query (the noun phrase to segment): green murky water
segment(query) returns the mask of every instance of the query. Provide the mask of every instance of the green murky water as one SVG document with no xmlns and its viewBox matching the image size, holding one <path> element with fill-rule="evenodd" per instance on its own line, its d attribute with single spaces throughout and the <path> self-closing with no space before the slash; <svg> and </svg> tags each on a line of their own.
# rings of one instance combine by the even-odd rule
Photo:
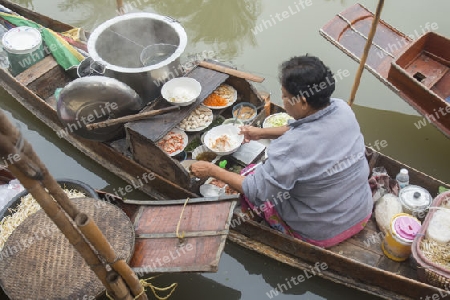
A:
<svg viewBox="0 0 450 300">
<path fill-rule="evenodd" d="M 188 46 L 183 57 L 185 61 L 208 51 L 214 51 L 218 60 L 231 63 L 239 69 L 266 77 L 266 82 L 255 85 L 258 89 L 271 92 L 273 101 L 279 103 L 280 93 L 277 77 L 279 64 L 292 56 L 310 53 L 322 58 L 335 72 L 348 70 L 350 76 L 338 79 L 335 96 L 348 99 L 357 64 L 321 37 L 318 30 L 337 13 L 355 2 L 346 0 L 315 0 L 309 1 L 275 0 L 170 0 L 124 1 L 128 12 L 146 11 L 170 16 L 180 21 L 188 33 Z M 422 118 L 401 99 L 371 75 L 365 71 L 354 108 L 367 144 L 375 145 L 377 141 L 385 140 L 388 146 L 379 150 L 384 153 L 446 182 L 450 182 L 450 141 L 430 124 L 418 130 L 416 125 Z M 292 276 L 296 276 L 302 272 L 284 266 L 229 243 L 222 257 L 219 271 L 214 274 L 192 274 L 168 275 L 160 279 L 160 283 L 179 282 L 179 289 L 172 299 L 235 299 L 258 300 L 268 298 L 267 293 Z M 6 92 L 0 91 L 0 108 L 4 109 L 13 120 L 19 124 L 23 132 L 54 176 L 58 178 L 65 177 L 86 181 L 96 188 L 110 190 L 127 184 L 91 161 L 48 129 L 37 119 L 18 105 Z M 401 31 L 410 34 L 421 31 L 427 24 L 436 23 L 438 33 L 450 36 L 448 16 L 450 2 L 439 0 L 398 0 L 386 2 L 382 17 Z M 58 0 L 33 0 L 29 1 L 13 1 L 56 19 L 91 30 L 106 20 L 116 15 L 114 1 Z M 372 299 L 371 296 L 313 277 L 274 298 L 279 299 Z M 359 1 L 373 11 L 376 5 L 374 0 Z M 133 197 L 144 197 L 137 192 Z"/>
</svg>

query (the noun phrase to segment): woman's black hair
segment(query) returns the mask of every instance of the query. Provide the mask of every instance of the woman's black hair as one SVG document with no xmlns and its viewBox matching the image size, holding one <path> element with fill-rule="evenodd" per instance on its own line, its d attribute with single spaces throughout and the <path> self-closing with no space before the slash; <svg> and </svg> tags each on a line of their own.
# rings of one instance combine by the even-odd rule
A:
<svg viewBox="0 0 450 300">
<path fill-rule="evenodd" d="M 280 81 L 285 90 L 298 99 L 298 97 L 304 97 L 309 105 L 315 109 L 319 109 L 324 107 L 330 103 L 330 98 L 335 89 L 335 80 L 333 74 L 329 68 L 317 57 L 305 55 L 305 56 L 294 57 L 282 64 L 280 68 Z"/>
</svg>

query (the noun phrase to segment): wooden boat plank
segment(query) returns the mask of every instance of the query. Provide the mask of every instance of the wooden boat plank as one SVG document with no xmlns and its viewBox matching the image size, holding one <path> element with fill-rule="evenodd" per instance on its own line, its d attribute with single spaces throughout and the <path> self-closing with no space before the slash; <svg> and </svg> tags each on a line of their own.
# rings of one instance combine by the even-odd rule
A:
<svg viewBox="0 0 450 300">
<path fill-rule="evenodd" d="M 365 251 L 364 248 L 354 244 L 350 240 L 346 243 L 341 243 L 335 246 L 330 248 L 329 251 L 330 251 L 343 256 L 352 258 L 354 260 L 367 264 L 371 266 L 377 266 L 378 262 L 380 258 L 380 255 L 370 251 Z"/>
<path fill-rule="evenodd" d="M 374 16 L 369 10 L 360 4 L 355 4 L 335 17 L 323 27 L 320 32 L 327 39 L 338 47 L 355 60 L 359 60 L 363 52 Z M 411 39 L 407 36 L 385 22 L 381 20 L 378 26 L 369 54 L 366 65 L 372 71 L 381 79 L 387 77 L 390 64 L 394 57 L 403 51 L 403 49 L 411 43 Z"/>
<path fill-rule="evenodd" d="M 145 206 L 141 215 L 135 222 L 135 228 L 136 234 L 167 233 L 175 233 L 181 216 L 180 229 L 180 235 L 182 232 L 209 231 L 216 231 L 225 230 L 225 225 L 229 217 L 229 212 L 233 205 L 231 200 L 227 202 L 219 202 L 203 204 L 189 204 L 183 209 L 183 205 L 163 206 Z"/>
<path fill-rule="evenodd" d="M 257 252 L 291 267 L 303 270 L 308 270 L 314 265 L 302 259 L 301 254 L 295 255 L 291 255 L 273 248 L 265 244 L 252 239 L 233 230 L 229 233 L 229 239 L 230 241 L 250 250 Z M 328 269 L 317 275 L 321 277 L 336 283 L 340 284 L 386 299 L 412 300 L 417 298 L 409 297 L 383 289 L 373 285 L 362 282 L 357 278 L 353 277 L 347 271 L 347 274 L 339 274 L 328 268 Z"/>
<path fill-rule="evenodd" d="M 378 264 L 377 267 L 386 271 L 394 273 L 399 273 L 400 268 L 402 265 L 394 261 L 383 255 L 380 259 Z M 382 241 L 381 240 L 379 244 L 378 242 L 378 246 L 380 247 Z"/>
<path fill-rule="evenodd" d="M 33 68 L 29 68 L 24 71 L 16 76 L 16 80 L 23 84 L 24 86 L 28 86 L 28 85 L 47 73 L 51 71 L 53 68 L 58 67 L 58 65 L 56 61 L 53 57 L 54 56 L 46 56 L 44 59 L 36 63 Z"/>
<path fill-rule="evenodd" d="M 416 59 L 411 61 L 405 69 L 407 73 L 413 76 L 418 72 L 426 77 L 419 82 L 428 88 L 432 88 L 436 83 L 444 77 L 449 68 L 443 64 L 435 60 L 431 59 L 427 53 L 421 53 Z"/>
<path fill-rule="evenodd" d="M 73 29 L 73 26 L 64 23 L 59 21 L 40 14 L 31 10 L 25 8 L 17 4 L 4 0 L 0 0 L 0 4 L 20 14 L 25 17 L 38 23 L 45 27 L 50 28 L 58 32 L 64 32 Z"/>
<path fill-rule="evenodd" d="M 131 130 L 138 133 L 150 141 L 156 142 L 166 135 L 171 130 L 190 114 L 193 110 L 201 104 L 207 96 L 211 94 L 215 89 L 229 77 L 229 75 L 212 70 L 201 67 L 197 67 L 185 76 L 188 77 L 193 78 L 200 82 L 202 90 L 199 96 L 194 104 L 187 106 L 181 107 L 180 111 L 173 112 L 163 115 L 153 117 L 150 119 L 141 121 L 133 122 L 127 124 L 127 131 Z M 165 106 L 170 106 L 165 101 L 160 98 L 160 102 L 165 103 Z"/>
<path fill-rule="evenodd" d="M 348 241 L 355 245 L 365 249 L 365 251 L 369 251 L 379 255 L 384 255 L 380 247 L 380 242 L 384 236 L 377 230 L 373 230 L 367 227 L 371 225 L 376 226 L 375 221 L 373 216 L 367 224 L 364 230 L 359 233 Z"/>
<path fill-rule="evenodd" d="M 274 230 L 250 220 L 245 222 L 245 226 L 237 226 L 232 229 L 246 236 L 251 239 L 270 246 L 283 252 L 292 255 L 300 257 L 307 262 L 313 265 L 317 262 L 325 262 L 329 269 L 333 270 L 339 274 L 347 274 L 351 271 L 353 278 L 356 278 L 362 282 L 390 291 L 416 299 L 420 296 L 432 295 L 441 291 L 441 289 L 383 270 L 374 267 L 366 263 L 363 263 L 350 256 L 349 257 L 318 247 L 314 246 L 291 237 L 286 236 Z"/>
<path fill-rule="evenodd" d="M 146 269 L 146 273 L 163 272 L 167 272 L 169 268 L 179 268 L 181 273 L 187 271 L 204 272 L 213 272 L 217 270 L 218 266 L 217 255 L 221 251 L 220 246 L 223 240 L 226 239 L 226 235 L 215 235 L 217 236 L 197 237 L 186 237 L 181 244 L 177 238 L 143 239 L 136 239 L 135 254 L 130 262 L 130 266 L 134 269 Z"/>
<path fill-rule="evenodd" d="M 128 123 L 125 126 L 127 143 L 130 147 L 133 159 L 142 166 L 152 170 L 154 172 L 160 176 L 172 182 L 175 182 L 184 188 L 189 189 L 191 184 L 190 176 L 186 169 L 176 162 L 154 143 L 141 133 L 145 132 L 144 128 L 151 128 L 146 126 L 140 128 L 140 132 L 132 129 L 136 127 Z"/>
</svg>

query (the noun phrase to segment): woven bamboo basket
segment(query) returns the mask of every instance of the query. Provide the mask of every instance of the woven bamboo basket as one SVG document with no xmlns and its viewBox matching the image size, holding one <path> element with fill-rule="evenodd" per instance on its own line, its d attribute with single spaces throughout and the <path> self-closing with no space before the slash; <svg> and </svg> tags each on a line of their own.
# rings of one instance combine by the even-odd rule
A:
<svg viewBox="0 0 450 300">
<path fill-rule="evenodd" d="M 9 298 L 13 300 L 31 299 L 36 300 L 56 300 L 62 299 L 66 300 L 95 299 L 104 293 L 104 287 L 80 255 L 46 214 L 41 210 L 25 219 L 14 231 L 7 241 L 1 253 L 0 266 L 0 285 Z M 112 246 L 117 256 L 129 261 L 134 251 L 135 234 L 133 225 L 124 212 L 112 204 L 94 198 L 77 198 L 71 200 L 78 210 L 91 216 Z"/>
<path fill-rule="evenodd" d="M 418 268 L 417 268 L 419 280 L 427 283 L 447 290 L 450 286 L 450 270 L 429 260 L 423 253 L 420 248 L 421 243 L 425 237 L 426 231 L 433 216 L 436 210 L 437 209 L 430 209 L 430 211 L 426 217 L 423 223 L 420 231 L 417 236 L 412 245 L 412 257 L 416 260 Z M 431 207 L 439 207 L 443 204 L 444 200 L 450 199 L 450 191 L 441 194 L 434 199 Z"/>
</svg>

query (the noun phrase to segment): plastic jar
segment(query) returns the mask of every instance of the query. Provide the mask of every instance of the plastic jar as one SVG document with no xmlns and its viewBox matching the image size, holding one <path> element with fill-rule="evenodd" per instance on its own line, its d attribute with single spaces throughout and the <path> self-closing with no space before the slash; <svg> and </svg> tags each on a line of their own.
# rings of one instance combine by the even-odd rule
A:
<svg viewBox="0 0 450 300">
<path fill-rule="evenodd" d="M 21 26 L 11 29 L 5 33 L 2 39 L 2 44 L 8 55 L 10 66 L 10 70 L 13 76 L 15 76 L 24 71 L 44 58 L 46 54 L 43 47 L 41 32 L 33 27 Z"/>
<path fill-rule="evenodd" d="M 416 218 L 408 214 L 402 213 L 394 216 L 392 219 L 389 232 L 386 235 L 381 246 L 384 253 L 387 257 L 395 261 L 404 261 L 410 257 L 411 251 L 411 246 L 414 239 L 421 227 L 420 221 Z"/>
</svg>

